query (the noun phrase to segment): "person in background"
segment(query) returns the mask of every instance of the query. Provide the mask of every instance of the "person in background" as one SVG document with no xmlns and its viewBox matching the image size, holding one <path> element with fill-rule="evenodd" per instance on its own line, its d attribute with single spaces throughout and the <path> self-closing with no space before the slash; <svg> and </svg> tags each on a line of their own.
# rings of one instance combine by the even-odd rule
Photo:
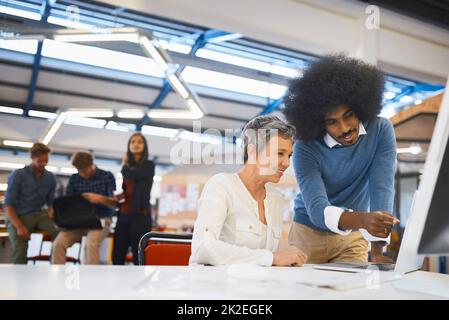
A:
<svg viewBox="0 0 449 320">
<path fill-rule="evenodd" d="M 281 193 L 275 189 L 272 183 L 278 183 L 289 165 L 292 152 L 293 137 L 295 133 L 294 127 L 283 122 L 275 116 L 259 116 L 248 122 L 242 132 L 244 152 L 244 163 L 240 171 L 232 174 L 220 173 L 213 176 L 205 185 L 198 203 L 198 213 L 194 228 L 190 264 L 225 265 L 247 263 L 262 266 L 301 266 L 307 261 L 307 256 L 297 248 L 292 246 L 283 251 L 278 251 L 282 228 L 282 214 L 284 209 L 285 201 Z"/>
<path fill-rule="evenodd" d="M 346 262 L 355 262 L 364 263 L 368 261 L 368 242 L 371 242 L 371 261 L 381 263 L 394 262 L 388 257 L 383 255 L 382 248 L 388 242 L 393 224 L 400 222 L 392 215 L 394 195 L 394 178 L 396 166 L 396 141 L 393 126 L 389 120 L 379 116 L 384 88 L 384 75 L 378 68 L 359 60 L 341 55 L 330 55 L 317 60 L 304 72 L 303 76 L 291 82 L 286 100 L 284 112 L 288 121 L 297 128 L 298 139 L 294 147 L 293 165 L 300 190 L 295 200 L 294 221 L 289 236 L 289 243 L 298 247 L 309 255 L 311 263 Z"/>
<path fill-rule="evenodd" d="M 154 162 L 148 159 L 149 154 L 147 142 L 144 136 L 139 133 L 135 133 L 129 139 L 127 146 L 127 151 L 121 172 L 123 176 L 123 193 L 117 197 L 120 203 L 120 209 L 114 234 L 113 264 L 118 265 L 123 265 L 130 246 L 133 254 L 133 261 L 134 265 L 138 265 L 138 248 L 140 239 L 143 235 L 151 230 L 152 223 L 151 206 L 150 201 L 154 175 L 155 175 L 155 166 Z"/>
<path fill-rule="evenodd" d="M 53 221 L 53 210 L 52 205 L 54 198 L 56 183 L 55 175 L 45 169 L 49 159 L 50 149 L 45 145 L 41 143 L 34 143 L 30 150 L 31 164 L 23 168 L 13 171 L 8 178 L 8 185 L 5 197 L 5 211 L 8 219 L 7 223 L 7 227 L 13 251 L 12 262 L 16 264 L 26 264 L 27 258 L 28 241 L 32 232 L 41 231 L 48 233 L 53 240 L 56 236 L 58 231 Z"/>
<path fill-rule="evenodd" d="M 108 235 L 110 231 L 111 218 L 113 213 L 113 209 L 117 203 L 113 193 L 116 188 L 114 175 L 110 172 L 99 169 L 94 163 L 93 156 L 87 152 L 77 152 L 72 157 L 71 162 L 78 172 L 70 177 L 66 190 L 66 196 L 82 195 L 88 201 L 98 206 L 98 213 L 101 223 L 102 229 L 85 229 L 61 230 L 54 242 L 53 246 L 52 261 L 53 264 L 65 264 L 67 249 L 80 240 L 85 235 L 87 235 L 85 263 L 95 265 L 100 263 L 100 246 L 102 242 Z"/>
</svg>

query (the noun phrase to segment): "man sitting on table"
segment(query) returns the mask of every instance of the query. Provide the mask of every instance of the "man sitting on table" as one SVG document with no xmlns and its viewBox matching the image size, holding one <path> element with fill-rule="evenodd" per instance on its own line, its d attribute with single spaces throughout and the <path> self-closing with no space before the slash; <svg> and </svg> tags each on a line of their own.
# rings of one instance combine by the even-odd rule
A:
<svg viewBox="0 0 449 320">
<path fill-rule="evenodd" d="M 110 229 L 111 219 L 113 212 L 112 208 L 116 205 L 117 202 L 113 195 L 116 186 L 114 177 L 111 172 L 102 170 L 96 167 L 93 161 L 93 157 L 90 153 L 84 152 L 78 152 L 73 155 L 72 160 L 72 164 L 79 172 L 71 176 L 68 183 L 66 191 L 66 196 L 81 195 L 90 202 L 98 206 L 98 215 L 101 221 L 102 229 L 85 229 L 61 230 L 53 245 L 52 264 L 65 264 L 66 260 L 66 250 L 75 243 L 81 240 L 82 236 L 87 235 L 86 244 L 86 264 L 100 264 L 100 246 L 104 238 L 108 236 Z"/>
<path fill-rule="evenodd" d="M 292 151 L 292 141 L 295 131 L 293 127 L 283 122 L 275 116 L 259 116 L 247 123 L 242 133 L 244 152 L 244 164 L 240 171 L 232 174 L 220 173 L 214 176 L 206 183 L 198 204 L 198 215 L 194 228 L 190 264 L 225 265 L 239 263 L 248 263 L 263 266 L 302 266 L 307 258 L 303 252 L 293 246 L 278 252 L 282 226 L 282 215 L 285 204 L 283 196 L 270 184 L 279 182 L 284 172 L 288 168 Z"/>
</svg>

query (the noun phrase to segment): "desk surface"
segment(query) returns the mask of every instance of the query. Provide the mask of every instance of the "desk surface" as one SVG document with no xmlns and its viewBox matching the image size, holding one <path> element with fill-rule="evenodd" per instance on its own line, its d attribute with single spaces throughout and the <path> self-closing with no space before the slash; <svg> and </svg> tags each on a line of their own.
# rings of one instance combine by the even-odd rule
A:
<svg viewBox="0 0 449 320">
<path fill-rule="evenodd" d="M 319 277 L 339 276 L 343 273 L 315 270 L 310 266 L 299 268 L 284 268 L 278 267 L 264 268 L 261 280 L 252 280 L 239 277 L 227 267 L 206 267 L 202 266 L 188 267 L 162 266 L 74 266 L 70 265 L 62 266 L 43 265 L 29 266 L 0 265 L 0 300 L 5 299 L 177 299 L 181 300 L 188 299 L 225 299 L 272 300 L 283 299 L 441 299 L 441 296 L 405 291 L 397 285 L 409 281 L 433 281 L 444 287 L 449 289 L 449 276 L 419 271 L 406 275 L 400 280 L 384 283 L 372 288 L 363 287 L 349 290 L 336 290 L 305 285 L 300 280 L 310 276 Z M 410 282 L 408 287 L 415 286 Z"/>
</svg>

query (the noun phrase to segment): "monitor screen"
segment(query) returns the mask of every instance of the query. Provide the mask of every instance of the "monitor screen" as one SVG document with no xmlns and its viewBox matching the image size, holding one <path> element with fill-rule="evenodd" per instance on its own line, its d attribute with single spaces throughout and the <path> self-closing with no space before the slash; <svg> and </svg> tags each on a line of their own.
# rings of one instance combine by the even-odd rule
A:
<svg viewBox="0 0 449 320">
<path fill-rule="evenodd" d="M 425 223 L 418 250 L 418 253 L 423 254 L 442 254 L 449 253 L 449 146 L 447 143 L 446 146 L 441 146 L 441 148 L 445 148 L 435 187 L 432 195 L 429 209 L 427 213 L 427 218 Z"/>
<path fill-rule="evenodd" d="M 449 254 L 449 143 L 448 139 L 449 133 L 449 81 L 442 101 L 433 133 L 419 189 L 417 204 L 414 209 L 415 213 L 419 218 L 417 222 L 422 230 L 421 234 L 417 233 L 416 236 L 420 239 L 418 249 L 418 254 L 435 255 L 440 255 Z"/>
</svg>

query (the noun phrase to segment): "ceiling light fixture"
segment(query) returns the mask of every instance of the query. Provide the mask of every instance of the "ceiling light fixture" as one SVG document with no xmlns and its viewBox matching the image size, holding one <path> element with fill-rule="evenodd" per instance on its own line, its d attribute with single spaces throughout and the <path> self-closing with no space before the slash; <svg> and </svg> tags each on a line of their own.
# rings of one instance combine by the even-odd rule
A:
<svg viewBox="0 0 449 320">
<path fill-rule="evenodd" d="M 28 148 L 28 149 L 32 147 L 33 143 L 31 142 L 20 141 L 8 140 L 4 140 L 3 143 L 6 146 L 11 146 L 24 148 Z"/>
</svg>

